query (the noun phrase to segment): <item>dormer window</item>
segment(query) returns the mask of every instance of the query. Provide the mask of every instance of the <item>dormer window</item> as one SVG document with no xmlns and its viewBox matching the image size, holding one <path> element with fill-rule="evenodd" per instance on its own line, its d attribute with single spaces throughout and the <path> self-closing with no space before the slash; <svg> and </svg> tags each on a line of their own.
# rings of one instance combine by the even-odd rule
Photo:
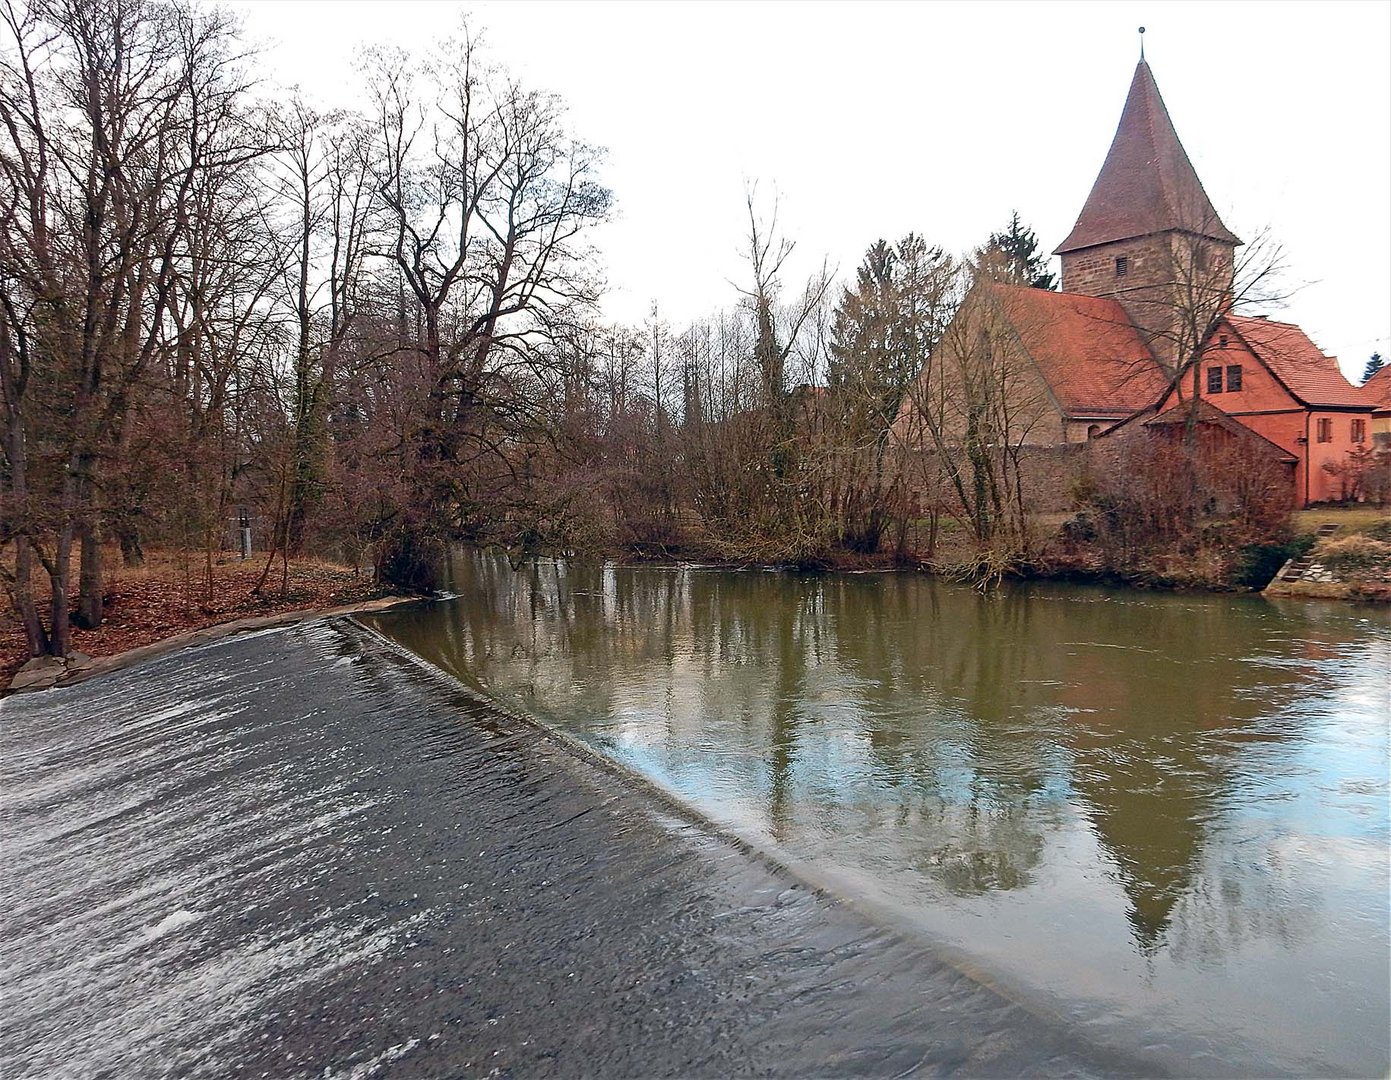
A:
<svg viewBox="0 0 1391 1080">
<path fill-rule="evenodd" d="M 1115 258 L 1115 276 L 1118 278 L 1127 276 L 1128 271 L 1128 256 L 1119 256 Z"/>
</svg>

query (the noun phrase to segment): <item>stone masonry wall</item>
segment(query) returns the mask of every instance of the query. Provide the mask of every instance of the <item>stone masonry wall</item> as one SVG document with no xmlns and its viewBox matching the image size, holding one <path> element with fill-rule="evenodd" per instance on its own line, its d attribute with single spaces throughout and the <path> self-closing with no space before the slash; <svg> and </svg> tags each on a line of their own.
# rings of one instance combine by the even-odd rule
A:
<svg viewBox="0 0 1391 1080">
<path fill-rule="evenodd" d="M 1062 255 L 1062 291 L 1119 300 L 1161 363 L 1176 367 L 1177 313 L 1184 308 L 1211 305 L 1217 292 L 1230 295 L 1233 252 L 1231 246 L 1174 232 L 1124 239 Z M 1117 277 L 1116 260 L 1127 258 L 1126 274 Z"/>
</svg>

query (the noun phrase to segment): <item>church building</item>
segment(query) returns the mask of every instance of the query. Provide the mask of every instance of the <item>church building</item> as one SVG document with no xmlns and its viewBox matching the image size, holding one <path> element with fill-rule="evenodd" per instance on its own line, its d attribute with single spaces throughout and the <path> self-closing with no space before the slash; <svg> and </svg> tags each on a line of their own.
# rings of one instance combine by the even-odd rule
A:
<svg viewBox="0 0 1391 1080">
<path fill-rule="evenodd" d="M 1349 454 L 1369 447 L 1375 407 L 1371 394 L 1347 382 L 1334 358 L 1326 356 L 1297 325 L 1244 315 L 1238 252 L 1244 243 L 1224 224 L 1209 199 L 1175 131 L 1147 61 L 1139 60 L 1113 142 L 1075 226 L 1054 252 L 1061 257 L 1061 292 L 984 282 L 975 286 L 938 349 L 1011 349 L 1014 401 L 1009 420 L 1011 442 L 1027 447 L 1059 446 L 1172 423 L 1176 415 L 1250 434 L 1253 452 L 1267 453 L 1289 469 L 1294 506 L 1342 498 L 1346 494 L 1339 473 Z M 918 441 L 931 364 L 900 410 L 894 434 L 906 446 Z"/>
</svg>

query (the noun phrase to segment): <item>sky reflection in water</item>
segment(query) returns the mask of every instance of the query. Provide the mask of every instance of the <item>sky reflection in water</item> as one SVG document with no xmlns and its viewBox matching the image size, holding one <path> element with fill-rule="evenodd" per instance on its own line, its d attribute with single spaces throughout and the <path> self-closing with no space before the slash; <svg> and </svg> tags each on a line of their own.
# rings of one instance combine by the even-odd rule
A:
<svg viewBox="0 0 1391 1080">
<path fill-rule="evenodd" d="M 453 568 L 459 599 L 378 619 L 380 629 L 463 680 L 588 741 L 839 891 L 858 897 L 1103 1035 L 1170 1049 L 1202 1071 L 1249 1067 L 1272 1071 L 1385 1073 L 1388 1051 L 1388 726 L 1391 722 L 1391 615 L 1379 609 L 1238 597 L 1155 595 L 1053 585 L 1016 587 L 995 598 L 908 574 L 820 575 L 542 563 L 514 573 L 503 559 L 460 553 Z"/>
</svg>

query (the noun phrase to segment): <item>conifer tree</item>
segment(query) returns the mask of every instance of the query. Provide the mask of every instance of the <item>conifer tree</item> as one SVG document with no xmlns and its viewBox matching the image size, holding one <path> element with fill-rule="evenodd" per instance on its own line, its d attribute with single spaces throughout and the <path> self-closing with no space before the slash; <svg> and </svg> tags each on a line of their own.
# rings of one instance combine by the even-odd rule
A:
<svg viewBox="0 0 1391 1080">
<path fill-rule="evenodd" d="M 855 402 L 855 410 L 881 435 L 887 429 L 905 389 L 923 365 L 950 314 L 943 304 L 954 261 L 938 247 L 930 247 L 921 237 L 911 233 L 892 246 L 882 239 L 871 245 L 857 270 L 854 287 L 846 287 L 835 309 L 827 369 L 827 385 L 846 402 Z"/>
<path fill-rule="evenodd" d="M 1364 384 L 1368 381 L 1384 366 L 1386 362 L 1379 353 L 1374 352 L 1368 361 L 1363 373 L 1361 382 Z"/>
<path fill-rule="evenodd" d="M 1048 256 L 1039 249 L 1039 241 L 1033 229 L 1023 225 L 1017 211 L 1013 211 L 1006 231 L 991 234 L 985 245 L 977 251 L 977 263 L 986 276 L 1008 284 L 1026 285 L 1036 288 L 1052 290 L 1056 287 L 1056 277 L 1048 268 Z"/>
<path fill-rule="evenodd" d="M 888 354 L 892 348 L 897 303 L 895 273 L 897 259 L 893 247 L 881 238 L 871 246 L 857 270 L 854 286 L 845 289 L 834 314 L 827 378 L 829 387 L 841 389 L 858 382 L 863 372 L 882 369 L 889 365 Z"/>
</svg>

